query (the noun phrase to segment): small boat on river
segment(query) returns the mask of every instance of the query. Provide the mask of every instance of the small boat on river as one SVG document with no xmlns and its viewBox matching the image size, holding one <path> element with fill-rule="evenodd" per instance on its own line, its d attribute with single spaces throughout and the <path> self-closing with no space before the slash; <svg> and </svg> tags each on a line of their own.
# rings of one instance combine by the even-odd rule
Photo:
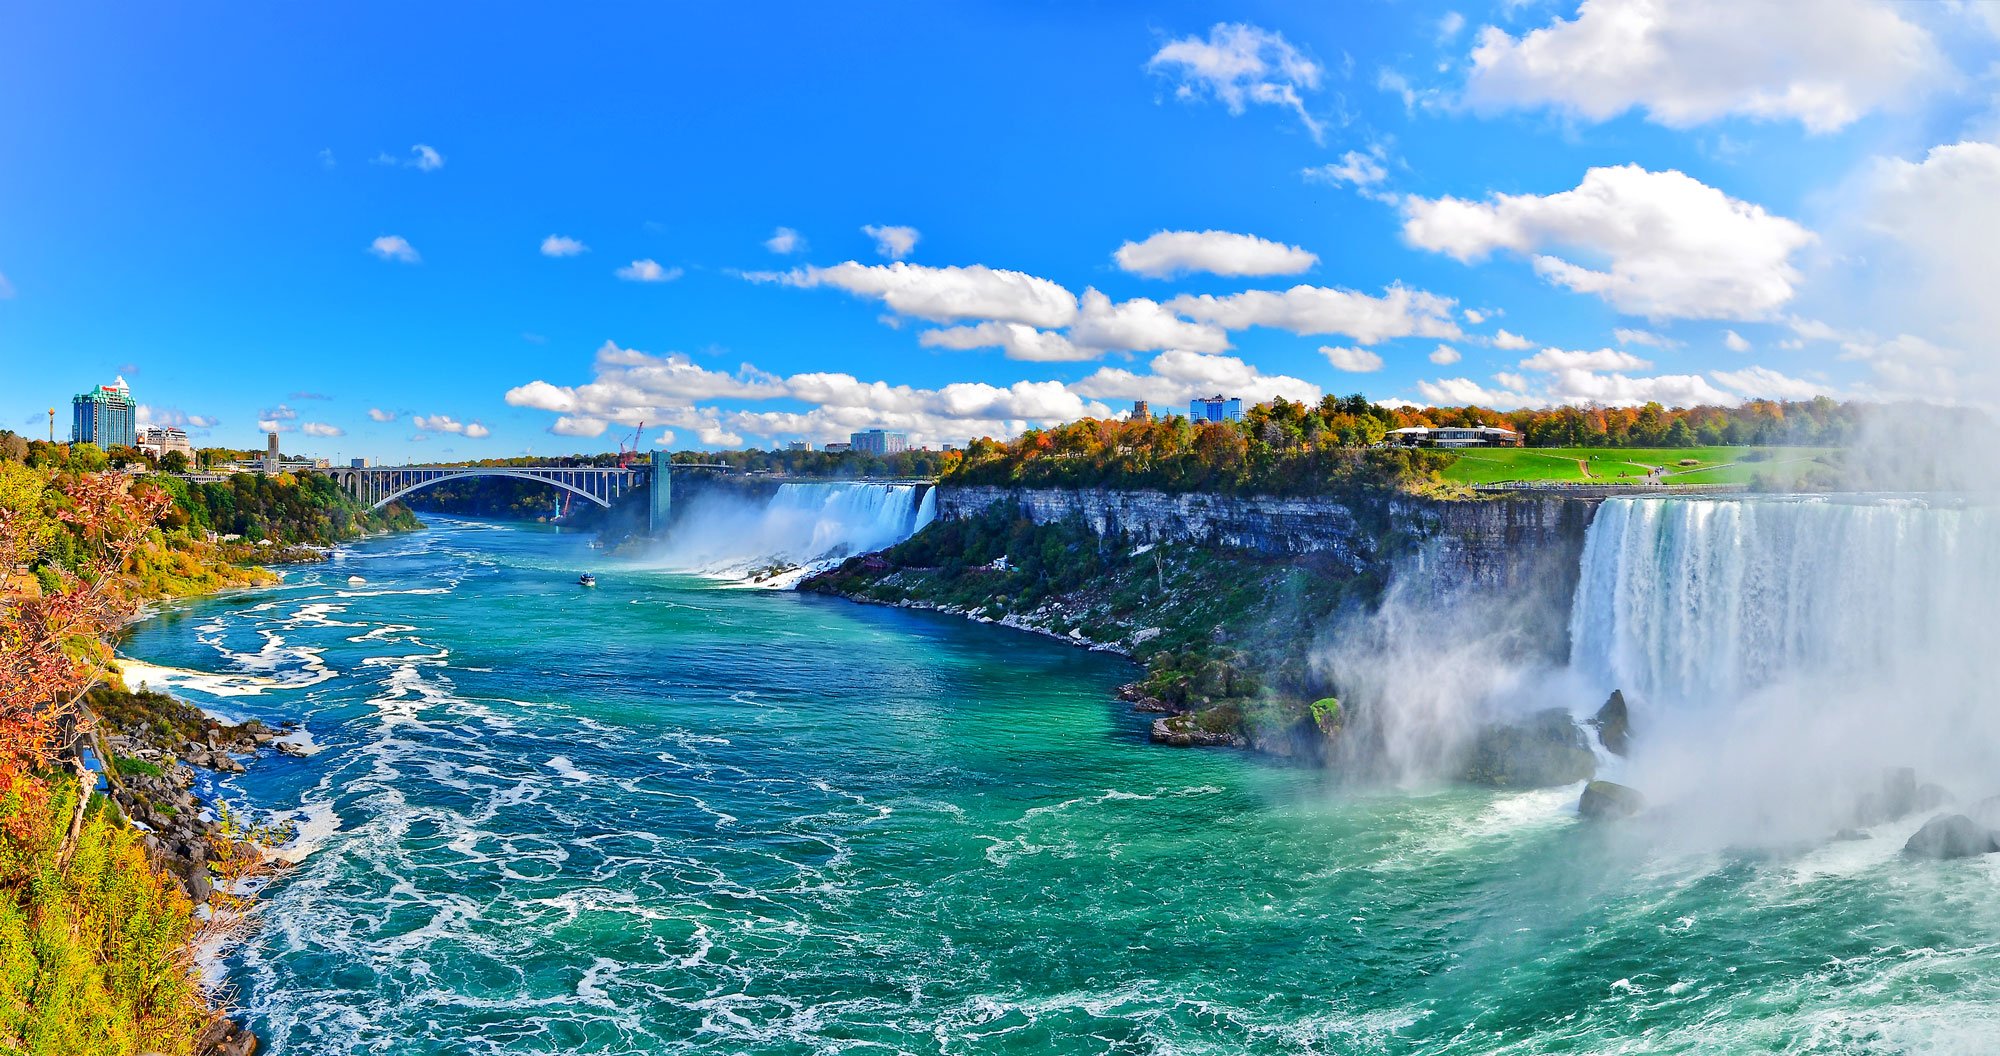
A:
<svg viewBox="0 0 2000 1056">
<path fill-rule="evenodd" d="M 597 583 L 596 577 L 592 574 L 587 572 L 580 575 L 578 581 L 579 585 L 585 587 L 595 587 Z"/>
</svg>

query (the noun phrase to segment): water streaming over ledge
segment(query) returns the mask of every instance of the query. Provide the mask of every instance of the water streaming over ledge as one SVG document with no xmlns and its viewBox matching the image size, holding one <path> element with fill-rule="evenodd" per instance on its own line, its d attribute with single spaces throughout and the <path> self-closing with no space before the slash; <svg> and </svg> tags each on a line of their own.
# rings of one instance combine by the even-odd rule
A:
<svg viewBox="0 0 2000 1056">
<path fill-rule="evenodd" d="M 707 492 L 691 501 L 654 552 L 662 568 L 734 577 L 773 567 L 825 568 L 847 557 L 882 549 L 909 537 L 936 517 L 935 487 L 925 484 L 849 482 L 782 483 L 768 499 L 750 499 L 723 492 Z"/>
</svg>

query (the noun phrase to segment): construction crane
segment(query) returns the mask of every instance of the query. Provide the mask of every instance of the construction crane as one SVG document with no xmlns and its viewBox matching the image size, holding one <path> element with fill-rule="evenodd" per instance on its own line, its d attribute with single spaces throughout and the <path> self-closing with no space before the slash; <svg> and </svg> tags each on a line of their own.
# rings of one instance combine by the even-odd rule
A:
<svg viewBox="0 0 2000 1056">
<path fill-rule="evenodd" d="M 618 461 L 619 468 L 623 469 L 628 468 L 639 453 L 639 447 L 645 424 L 642 420 L 632 435 L 629 444 L 624 440 L 620 440 L 620 453 Z"/>
</svg>

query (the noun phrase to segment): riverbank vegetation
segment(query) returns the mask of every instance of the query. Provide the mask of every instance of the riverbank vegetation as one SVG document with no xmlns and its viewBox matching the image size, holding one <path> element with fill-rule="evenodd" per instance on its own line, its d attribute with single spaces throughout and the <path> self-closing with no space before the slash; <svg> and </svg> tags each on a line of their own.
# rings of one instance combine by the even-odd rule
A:
<svg viewBox="0 0 2000 1056">
<path fill-rule="evenodd" d="M 1100 537 L 1079 521 L 1037 524 L 998 504 L 977 516 L 936 522 L 913 537 L 878 554 L 853 559 L 802 584 L 801 589 L 886 604 L 913 605 L 977 617 L 1077 641 L 1113 646 L 1143 665 L 1146 674 L 1126 695 L 1150 710 L 1184 714 L 1180 721 L 1223 742 L 1251 744 L 1279 756 L 1318 756 L 1342 717 L 1323 674 L 1311 662 L 1318 632 L 1336 612 L 1373 603 L 1385 585 L 1373 572 L 1356 572 L 1325 555 L 1271 557 L 1191 543 L 1144 544 L 1116 535 Z"/>
<path fill-rule="evenodd" d="M 371 515 L 323 476 L 238 477 L 214 485 L 95 469 L 102 455 L 85 445 L 28 460 L 18 444 L 0 443 L 0 1051 L 47 1056 L 191 1054 L 222 1043 L 240 1048 L 248 1037 L 216 1013 L 195 974 L 193 945 L 214 926 L 197 917 L 195 902 L 247 875 L 261 860 L 228 825 L 194 821 L 198 805 L 185 795 L 186 774 L 169 790 L 165 755 L 158 761 L 104 755 L 105 730 L 129 721 L 157 727 L 161 707 L 132 709 L 153 697 L 125 692 L 112 673 L 108 637 L 146 601 L 262 582 L 274 577 L 246 562 L 284 551 L 278 543 L 327 544 L 371 530 L 416 525 L 406 509 Z M 150 808 L 156 833 L 167 818 L 188 822 L 178 835 L 147 836 L 126 821 L 131 808 Z M 125 792 L 134 781 L 154 790 L 145 803 Z M 106 702 L 111 715 L 97 715 L 90 701 Z M 180 854 L 181 871 L 169 867 L 168 853 Z"/>
</svg>

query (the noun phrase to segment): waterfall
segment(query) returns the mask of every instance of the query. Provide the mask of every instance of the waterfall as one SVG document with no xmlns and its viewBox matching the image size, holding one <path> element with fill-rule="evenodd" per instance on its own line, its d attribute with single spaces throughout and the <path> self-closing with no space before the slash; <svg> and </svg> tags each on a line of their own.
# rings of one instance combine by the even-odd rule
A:
<svg viewBox="0 0 2000 1056">
<path fill-rule="evenodd" d="M 666 568 L 739 577 L 779 569 L 813 569 L 827 567 L 851 556 L 882 549 L 909 537 L 935 518 L 935 489 L 924 484 L 826 483 L 784 483 L 765 502 L 711 494 L 690 501 L 664 541 L 660 555 Z"/>
<path fill-rule="evenodd" d="M 1973 635 L 1991 635 L 1984 613 L 2000 591 L 2000 527 L 1990 509 L 1939 508 L 1916 500 L 1850 501 L 1817 499 L 1684 500 L 1616 499 L 1603 503 L 1588 533 L 1571 618 L 1572 666 L 1598 683 L 1674 707 L 1728 701 L 1794 677 L 1891 675 L 1975 647 Z"/>
<path fill-rule="evenodd" d="M 1817 497 L 1730 500 L 1620 499 L 1604 502 L 1589 528 L 1571 613 L 1571 676 L 1597 699 L 1615 687 L 1627 693 L 1638 735 L 1628 777 L 1656 801 L 1672 802 L 1718 839 L 1761 839 L 1820 835 L 1846 823 L 1886 767 L 1909 767 L 1967 801 L 2000 791 L 2000 701 L 1989 669 L 1999 637 L 1992 611 L 2000 592 L 2000 510 L 1907 498 Z"/>
</svg>

